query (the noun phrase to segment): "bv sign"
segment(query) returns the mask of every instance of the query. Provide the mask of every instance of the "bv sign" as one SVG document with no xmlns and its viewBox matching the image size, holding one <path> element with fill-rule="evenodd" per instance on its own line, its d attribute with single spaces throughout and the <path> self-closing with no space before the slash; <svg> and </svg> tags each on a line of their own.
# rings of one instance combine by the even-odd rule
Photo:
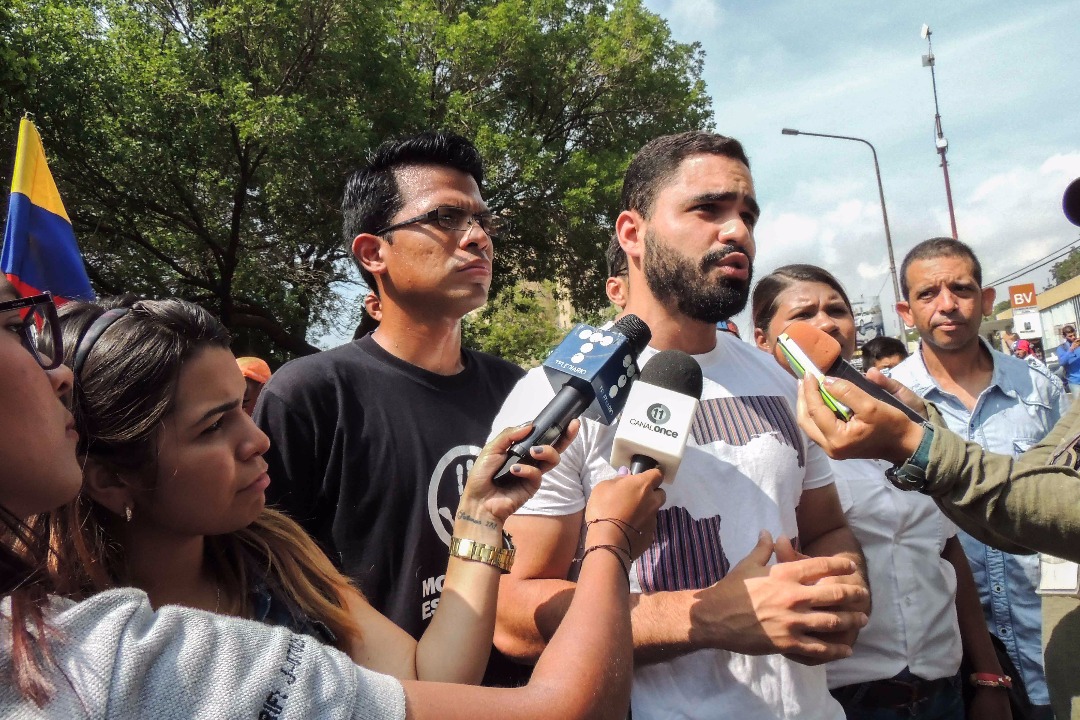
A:
<svg viewBox="0 0 1080 720">
<path fill-rule="evenodd" d="M 1033 307 L 1037 306 L 1035 287 L 1033 283 L 1022 285 L 1012 286 L 1008 287 L 1010 306 L 1015 309 L 1018 308 Z"/>
</svg>

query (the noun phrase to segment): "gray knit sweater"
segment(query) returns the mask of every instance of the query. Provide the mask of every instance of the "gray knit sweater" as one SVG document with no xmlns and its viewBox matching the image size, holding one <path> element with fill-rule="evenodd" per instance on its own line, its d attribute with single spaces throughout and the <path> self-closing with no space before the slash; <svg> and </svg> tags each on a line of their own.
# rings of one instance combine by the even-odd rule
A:
<svg viewBox="0 0 1080 720">
<path fill-rule="evenodd" d="M 297 718 L 353 718 L 361 720 L 401 720 L 405 715 L 404 691 L 397 680 L 359 667 L 345 655 L 308 637 L 279 628 L 176 606 L 166 606 L 155 612 L 142 591 L 126 589 L 105 592 L 79 604 L 56 599 L 48 623 L 63 634 L 49 645 L 60 669 L 52 673 L 55 689 L 52 701 L 42 710 L 21 698 L 12 683 L 10 607 L 7 599 L 0 603 L 0 718 L 172 718 L 278 720 Z"/>
</svg>

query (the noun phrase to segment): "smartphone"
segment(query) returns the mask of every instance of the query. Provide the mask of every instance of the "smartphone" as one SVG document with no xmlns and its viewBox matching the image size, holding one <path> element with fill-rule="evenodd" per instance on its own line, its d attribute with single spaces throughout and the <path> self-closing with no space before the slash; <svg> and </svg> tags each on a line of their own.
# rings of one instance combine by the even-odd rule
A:
<svg viewBox="0 0 1080 720">
<path fill-rule="evenodd" d="M 831 395 L 822 383 L 824 376 L 798 345 L 784 332 L 777 337 L 777 342 L 787 361 L 789 366 L 799 379 L 808 374 L 818 381 L 819 392 L 824 402 L 838 418 L 846 422 L 853 417 L 852 410 Z"/>
</svg>

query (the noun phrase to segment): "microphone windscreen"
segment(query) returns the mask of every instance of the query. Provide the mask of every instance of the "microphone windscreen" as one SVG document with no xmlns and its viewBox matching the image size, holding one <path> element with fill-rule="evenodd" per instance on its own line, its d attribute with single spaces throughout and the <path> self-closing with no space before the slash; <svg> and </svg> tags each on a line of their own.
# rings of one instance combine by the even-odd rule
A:
<svg viewBox="0 0 1080 720">
<path fill-rule="evenodd" d="M 697 398 L 701 397 L 703 386 L 703 375 L 699 363 L 686 353 L 678 350 L 665 350 L 657 353 L 643 366 L 638 381 Z"/>
<path fill-rule="evenodd" d="M 1076 178 L 1066 189 L 1063 198 L 1063 210 L 1066 217 L 1072 224 L 1080 226 L 1080 178 Z"/>
<path fill-rule="evenodd" d="M 651 339 L 651 330 L 637 315 L 627 314 L 615 322 L 612 329 L 624 335 L 631 346 L 635 357 L 643 351 Z"/>
<path fill-rule="evenodd" d="M 782 332 L 787 334 L 815 365 L 822 373 L 831 367 L 841 355 L 841 348 L 836 339 L 806 321 L 795 321 L 788 325 Z M 778 342 L 773 349 L 774 356 L 779 364 L 791 374 L 795 375 L 788 363 Z"/>
</svg>

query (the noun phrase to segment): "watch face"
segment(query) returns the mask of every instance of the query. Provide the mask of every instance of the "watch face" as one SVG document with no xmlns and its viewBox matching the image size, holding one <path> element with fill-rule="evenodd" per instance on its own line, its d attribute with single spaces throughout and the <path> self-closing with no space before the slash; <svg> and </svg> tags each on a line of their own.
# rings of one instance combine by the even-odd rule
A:
<svg viewBox="0 0 1080 720">
<path fill-rule="evenodd" d="M 886 470 L 886 476 L 896 488 L 906 491 L 917 491 L 922 490 L 925 486 L 925 476 L 921 469 L 910 464 L 905 464 L 904 466 L 898 467 L 894 466 Z"/>
</svg>

